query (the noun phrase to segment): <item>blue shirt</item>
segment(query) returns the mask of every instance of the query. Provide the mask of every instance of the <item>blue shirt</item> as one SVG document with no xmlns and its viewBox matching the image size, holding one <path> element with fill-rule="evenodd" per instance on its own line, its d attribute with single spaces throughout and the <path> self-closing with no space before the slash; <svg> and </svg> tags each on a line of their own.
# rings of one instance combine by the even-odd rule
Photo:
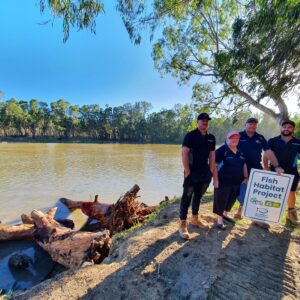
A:
<svg viewBox="0 0 300 300">
<path fill-rule="evenodd" d="M 204 167 L 208 167 L 208 160 L 210 152 L 215 150 L 215 145 L 216 143 L 214 135 L 207 133 L 203 136 L 197 127 L 196 129 L 186 134 L 183 141 L 182 146 L 186 146 L 191 150 L 190 152 L 189 161 L 191 170 L 198 170 Z"/>
<path fill-rule="evenodd" d="M 263 135 L 256 133 L 251 137 L 247 135 L 246 131 L 242 131 L 241 133 L 240 131 L 240 141 L 238 147 L 244 155 L 246 159 L 246 163 L 248 171 L 249 174 L 251 169 L 251 168 L 262 169 L 261 161 L 262 159 L 262 153 L 263 149 L 265 151 L 270 149 L 270 148 L 266 140 Z"/>
<path fill-rule="evenodd" d="M 281 135 L 278 136 L 273 138 L 271 138 L 268 142 L 270 147 L 276 156 L 279 164 L 285 171 L 285 173 L 292 174 L 297 174 L 297 163 L 298 155 L 300 152 L 300 140 L 294 137 L 289 141 L 287 142 L 282 139 Z M 274 170 L 274 166 L 271 165 L 271 170 Z"/>
<path fill-rule="evenodd" d="M 216 161 L 218 166 L 219 187 L 226 186 L 240 185 L 243 180 L 243 170 L 245 162 L 245 157 L 243 153 L 239 150 L 235 153 L 231 151 L 226 143 L 219 147 L 216 151 Z"/>
</svg>

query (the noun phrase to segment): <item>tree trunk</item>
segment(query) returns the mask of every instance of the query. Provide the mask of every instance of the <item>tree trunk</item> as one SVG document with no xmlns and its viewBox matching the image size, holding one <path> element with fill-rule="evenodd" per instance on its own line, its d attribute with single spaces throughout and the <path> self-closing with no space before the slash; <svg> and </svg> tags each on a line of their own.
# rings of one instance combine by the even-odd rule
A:
<svg viewBox="0 0 300 300">
<path fill-rule="evenodd" d="M 111 240 L 109 236 L 109 231 L 99 232 L 101 233 L 81 232 L 62 227 L 54 220 L 49 218 L 40 211 L 33 210 L 31 216 L 37 228 L 35 232 L 35 240 L 43 249 L 49 253 L 53 260 L 63 265 L 68 268 L 76 268 L 81 266 L 84 262 L 89 261 L 95 263 L 100 263 L 108 255 L 111 243 Z"/>
</svg>

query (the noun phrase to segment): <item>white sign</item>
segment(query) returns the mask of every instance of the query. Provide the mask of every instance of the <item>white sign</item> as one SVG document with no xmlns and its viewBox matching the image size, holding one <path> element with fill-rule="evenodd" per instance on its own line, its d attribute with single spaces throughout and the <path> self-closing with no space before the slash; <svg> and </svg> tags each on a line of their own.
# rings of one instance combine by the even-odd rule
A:
<svg viewBox="0 0 300 300">
<path fill-rule="evenodd" d="M 294 175 L 285 174 L 277 175 L 277 173 L 273 172 L 255 169 L 251 169 L 249 180 L 247 187 L 244 204 L 243 213 L 246 218 L 256 221 L 271 223 L 281 223 L 281 222 L 285 207 L 293 181 Z"/>
</svg>

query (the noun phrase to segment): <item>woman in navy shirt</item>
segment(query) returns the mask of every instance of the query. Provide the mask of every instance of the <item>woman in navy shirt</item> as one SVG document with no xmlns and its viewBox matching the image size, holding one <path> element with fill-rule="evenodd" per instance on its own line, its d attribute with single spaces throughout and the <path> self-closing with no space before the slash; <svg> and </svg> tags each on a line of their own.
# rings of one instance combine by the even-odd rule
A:
<svg viewBox="0 0 300 300">
<path fill-rule="evenodd" d="M 248 179 L 248 174 L 244 155 L 238 150 L 237 145 L 239 144 L 240 134 L 236 130 L 227 134 L 226 142 L 216 150 L 217 177 L 214 183 L 214 202 L 213 211 L 217 216 L 217 227 L 224 230 L 226 226 L 224 225 L 223 220 L 224 219 L 230 222 L 234 223 L 234 220 L 228 217 L 227 214 L 231 209 L 239 193 L 241 183 L 246 183 Z"/>
</svg>

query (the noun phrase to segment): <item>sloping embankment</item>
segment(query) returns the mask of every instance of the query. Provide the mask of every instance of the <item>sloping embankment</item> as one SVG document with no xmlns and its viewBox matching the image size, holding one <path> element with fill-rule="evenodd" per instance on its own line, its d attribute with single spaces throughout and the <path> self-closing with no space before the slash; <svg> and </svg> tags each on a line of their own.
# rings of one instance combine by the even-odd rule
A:
<svg viewBox="0 0 300 300">
<path fill-rule="evenodd" d="M 162 211 L 158 219 L 151 224 L 139 230 L 126 240 L 117 242 L 111 255 L 100 265 L 84 267 L 74 272 L 69 272 L 62 274 L 55 278 L 44 282 L 24 293 L 14 297 L 16 299 L 116 299 L 253 299 L 300 299 L 300 233 L 291 232 L 279 227 L 272 227 L 269 231 L 253 226 L 248 221 L 243 221 L 233 227 L 229 225 L 226 231 L 219 231 L 214 228 L 207 232 L 199 229 L 190 229 L 192 236 L 191 240 L 185 242 L 179 238 L 177 233 L 178 223 L 178 204 L 172 204 Z M 213 226 L 211 210 L 211 204 L 205 204 L 200 207 L 202 212 Z"/>
</svg>

